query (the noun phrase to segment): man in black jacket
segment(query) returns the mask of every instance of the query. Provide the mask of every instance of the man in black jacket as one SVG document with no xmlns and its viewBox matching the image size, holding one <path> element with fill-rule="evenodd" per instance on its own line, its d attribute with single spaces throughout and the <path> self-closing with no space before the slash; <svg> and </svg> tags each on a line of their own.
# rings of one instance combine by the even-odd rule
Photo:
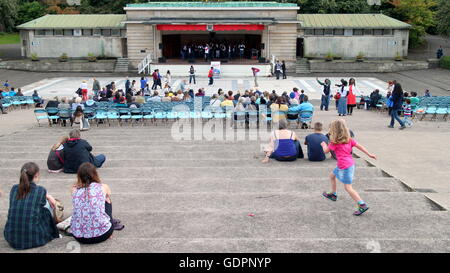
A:
<svg viewBox="0 0 450 273">
<path fill-rule="evenodd" d="M 106 159 L 106 157 L 102 154 L 95 156 L 91 155 L 92 148 L 90 144 L 85 140 L 81 139 L 80 132 L 78 129 L 75 129 L 70 132 L 69 137 L 70 137 L 68 142 L 64 144 L 63 155 L 64 153 L 64 173 L 77 173 L 79 167 L 82 163 L 89 162 L 96 166 L 98 169 L 102 166 Z"/>
</svg>

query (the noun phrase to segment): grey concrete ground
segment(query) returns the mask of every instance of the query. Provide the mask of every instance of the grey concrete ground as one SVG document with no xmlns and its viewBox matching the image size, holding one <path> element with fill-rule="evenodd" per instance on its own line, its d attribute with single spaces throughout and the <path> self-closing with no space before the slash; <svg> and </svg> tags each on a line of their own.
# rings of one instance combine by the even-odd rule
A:
<svg viewBox="0 0 450 273">
<path fill-rule="evenodd" d="M 321 197 L 321 191 L 329 189 L 328 174 L 336 164 L 332 159 L 319 163 L 302 160 L 289 163 L 271 162 L 267 165 L 261 164 L 261 146 L 266 140 L 251 141 L 211 142 L 174 141 L 170 128 L 166 126 L 94 128 L 82 135 L 94 146 L 94 153 L 106 153 L 107 162 L 100 172 L 103 181 L 111 186 L 113 193 L 114 213 L 126 226 L 124 230 L 116 233 L 107 242 L 93 246 L 80 246 L 68 237 L 56 240 L 43 247 L 25 252 L 446 252 L 450 252 L 450 214 L 429 201 L 428 196 L 449 209 L 450 192 L 449 165 L 449 146 L 450 123 L 426 122 L 415 123 L 414 127 L 403 131 L 387 128 L 388 118 L 384 115 L 357 109 L 352 116 L 345 117 L 357 140 L 380 158 L 376 161 L 368 160 L 377 167 L 367 163 L 367 158 L 358 153 L 355 187 L 372 208 L 359 219 L 351 215 L 355 206 L 339 184 L 340 201 L 333 203 Z M 75 175 L 47 174 L 45 163 L 49 148 L 60 135 L 68 133 L 68 129 L 37 127 L 31 110 L 18 110 L 0 117 L 1 134 L 0 141 L 0 171 L 2 175 L 1 190 L 5 193 L 0 199 L 0 234 L 5 224 L 8 203 L 7 196 L 12 185 L 17 183 L 19 166 L 28 161 L 36 161 L 42 168 L 42 184 L 49 192 L 63 201 L 69 215 L 71 208 L 69 188 L 75 181 Z M 337 117 L 333 107 L 329 112 L 316 112 L 314 120 L 327 124 Z M 409 191 L 405 184 L 414 189 L 429 189 L 435 191 L 436 195 Z M 0 252 L 13 252 L 4 240 L 0 237 Z M 302 139 L 312 131 L 294 129 Z M 394 177 L 387 176 L 381 169 L 385 170 Z"/>
<path fill-rule="evenodd" d="M 18 59 L 22 58 L 20 44 L 4 44 L 0 45 L 0 59 L 5 60 L 11 60 Z"/>
<path fill-rule="evenodd" d="M 430 69 L 428 70 L 419 70 L 407 71 L 396 73 L 341 73 L 337 74 L 323 73 L 310 74 L 306 75 L 301 75 L 301 77 L 315 78 L 316 77 L 323 78 L 327 77 L 346 78 L 355 77 L 376 78 L 385 82 L 395 79 L 402 84 L 405 90 L 418 92 L 419 95 L 422 95 L 426 89 L 429 89 L 433 95 L 440 96 L 450 96 L 450 71 L 442 69 Z M 125 79 L 128 74 L 122 74 L 98 73 L 96 74 L 88 73 L 45 73 L 21 71 L 5 70 L 0 69 L 0 81 L 9 80 L 14 87 L 22 87 L 46 79 L 69 77 L 85 77 L 89 79 L 93 77 L 102 77 L 121 78 Z M 129 74 L 131 76 L 137 77 L 138 75 Z M 288 92 L 293 87 L 289 86 Z"/>
</svg>

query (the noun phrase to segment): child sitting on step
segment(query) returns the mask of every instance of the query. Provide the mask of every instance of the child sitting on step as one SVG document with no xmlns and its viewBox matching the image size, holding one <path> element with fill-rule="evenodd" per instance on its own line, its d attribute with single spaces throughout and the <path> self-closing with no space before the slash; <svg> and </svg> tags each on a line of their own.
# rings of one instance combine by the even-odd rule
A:
<svg viewBox="0 0 450 273">
<path fill-rule="evenodd" d="M 337 191 L 336 178 L 342 182 L 346 191 L 357 204 L 357 209 L 352 215 L 358 216 L 364 213 L 369 208 L 356 191 L 352 188 L 353 176 L 354 178 L 355 164 L 352 154 L 352 149 L 354 146 L 366 154 L 371 158 L 376 159 L 376 155 L 369 153 L 365 148 L 350 137 L 350 132 L 346 125 L 345 121 L 343 119 L 334 121 L 330 125 L 330 143 L 328 146 L 325 141 L 321 143 L 323 149 L 325 154 L 334 151 L 337 158 L 337 166 L 329 176 L 331 181 L 332 188 L 332 192 L 324 192 L 323 196 L 333 201 L 337 201 Z"/>
</svg>

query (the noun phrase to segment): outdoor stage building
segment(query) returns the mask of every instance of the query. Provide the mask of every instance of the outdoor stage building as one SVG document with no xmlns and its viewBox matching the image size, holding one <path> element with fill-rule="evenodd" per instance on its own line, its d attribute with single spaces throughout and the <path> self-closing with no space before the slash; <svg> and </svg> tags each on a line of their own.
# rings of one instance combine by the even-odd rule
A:
<svg viewBox="0 0 450 273">
<path fill-rule="evenodd" d="M 228 62 L 232 64 L 258 65 L 278 59 L 285 61 L 289 70 L 294 68 L 298 58 L 309 57 L 322 57 L 329 53 L 346 58 L 354 58 L 362 51 L 367 58 L 391 58 L 397 55 L 407 57 L 409 25 L 381 14 L 298 14 L 300 8 L 292 3 L 262 2 L 151 2 L 139 4 L 129 4 L 124 8 L 126 15 L 47 15 L 18 26 L 22 43 L 22 55 L 29 58 L 33 53 L 42 58 L 55 58 L 65 53 L 72 58 L 82 58 L 91 55 L 128 59 L 130 71 L 136 71 L 145 58 L 151 58 L 152 63 L 162 65 L 181 64 L 180 51 L 185 43 L 206 43 L 211 40 L 224 40 L 235 43 L 244 42 L 248 59 Z M 205 63 L 200 59 L 195 61 L 198 65 Z M 221 60 L 225 65 L 227 60 Z"/>
</svg>

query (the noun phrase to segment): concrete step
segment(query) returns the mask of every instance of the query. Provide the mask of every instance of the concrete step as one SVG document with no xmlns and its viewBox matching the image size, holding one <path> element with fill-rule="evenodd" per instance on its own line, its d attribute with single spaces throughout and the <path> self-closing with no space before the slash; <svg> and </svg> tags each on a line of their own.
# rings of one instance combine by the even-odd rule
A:
<svg viewBox="0 0 450 273">
<path fill-rule="evenodd" d="M 450 253 L 450 239 L 421 239 L 413 238 L 399 239 L 367 238 L 360 239 L 342 238 L 314 238 L 310 239 L 296 238 L 277 239 L 263 238 L 238 238 L 234 239 L 198 238 L 135 238 L 131 239 L 122 237 L 121 231 L 114 233 L 112 238 L 100 244 L 92 245 L 80 245 L 71 237 L 66 236 L 61 239 L 57 239 L 42 247 L 30 250 L 18 251 L 11 249 L 4 240 L 0 240 L 1 253 L 115 253 L 119 252 L 124 253 L 313 253 L 426 253 Z"/>
<path fill-rule="evenodd" d="M 169 166 L 173 168 L 178 168 L 182 167 L 186 168 L 191 167 L 233 167 L 245 169 L 243 168 L 267 166 L 267 168 L 282 167 L 290 166 L 295 167 L 298 172 L 303 168 L 314 167 L 312 168 L 321 167 L 331 169 L 335 167 L 336 161 L 332 159 L 329 159 L 322 162 L 312 162 L 305 159 L 300 159 L 294 162 L 289 162 L 289 163 L 272 160 L 270 165 L 264 165 L 251 154 L 237 158 L 232 159 L 212 158 L 207 155 L 205 159 L 201 155 L 191 154 L 193 156 L 189 158 L 179 158 L 169 154 L 169 155 L 158 157 L 149 156 L 135 157 L 133 153 L 122 153 L 122 160 L 117 154 L 115 159 L 109 158 L 109 154 L 106 152 L 107 160 L 104 166 L 106 168 L 117 168 L 138 167 L 138 166 L 155 168 L 160 167 L 165 167 Z M 0 168 L 15 168 L 19 169 L 22 165 L 28 162 L 34 162 L 43 168 L 47 167 L 47 157 L 45 156 L 38 158 L 35 155 L 33 158 L 13 159 L 0 159 Z M 355 160 L 357 167 L 368 167 L 367 163 L 360 159 Z M 258 158 L 263 160 L 263 154 Z"/>
<path fill-rule="evenodd" d="M 247 177 L 243 177 L 238 179 L 224 179 L 220 177 L 214 176 L 202 179 L 195 177 L 185 177 L 181 183 L 179 179 L 168 176 L 167 177 L 158 179 L 154 178 L 142 178 L 130 180 L 111 178 L 102 181 L 108 184 L 117 191 L 120 189 L 128 189 L 131 182 L 133 186 L 130 190 L 140 193 L 197 193 L 201 192 L 234 193 L 254 193 L 262 191 L 276 193 L 289 193 L 310 192 L 319 193 L 329 188 L 329 180 L 327 177 L 307 178 L 303 177 L 280 179 L 267 178 L 255 179 Z M 388 177 L 380 178 L 359 178 L 353 186 L 355 190 L 363 192 L 405 192 L 406 189 L 398 179 Z M 40 181 L 39 184 L 48 189 L 58 190 L 67 189 L 76 181 L 75 177 L 62 178 L 58 177 L 49 177 Z M 18 183 L 18 177 L 12 177 L 8 178 L 4 177 L 2 180 L 2 188 L 9 189 L 14 185 Z M 342 185 L 340 185 L 338 190 L 344 194 Z"/>
<path fill-rule="evenodd" d="M 194 177 L 201 179 L 218 176 L 224 179 L 238 179 L 242 177 L 250 177 L 254 179 L 271 178 L 275 181 L 290 178 L 294 175 L 298 175 L 298 177 L 312 178 L 327 177 L 333 168 L 327 167 L 314 167 L 310 166 L 301 168 L 301 165 L 294 162 L 287 163 L 282 166 L 277 166 L 269 167 L 266 165 L 256 167 L 246 168 L 220 166 L 213 169 L 210 167 L 173 167 L 169 166 L 163 167 L 141 167 L 137 166 L 129 167 L 119 167 L 111 168 L 107 167 L 99 169 L 99 174 L 105 181 L 110 178 L 133 179 L 139 179 L 145 177 L 150 177 L 156 179 L 160 179 L 168 177 L 182 180 L 187 177 Z M 384 174 L 381 170 L 371 167 L 357 167 L 355 174 L 355 179 L 364 178 L 382 177 Z M 41 165 L 41 179 L 47 179 L 51 177 L 58 178 L 66 178 L 75 177 L 75 174 L 53 173 L 49 174 L 46 170 L 46 165 Z M 17 166 L 13 168 L 0 167 L 0 171 L 3 177 L 17 178 L 21 166 Z"/>
<path fill-rule="evenodd" d="M 368 213 L 361 217 L 352 216 L 350 211 L 336 212 L 304 211 L 295 213 L 289 212 L 259 212 L 252 217 L 243 212 L 190 212 L 184 213 L 174 212 L 170 213 L 162 212 L 131 212 L 118 216 L 126 227 L 122 231 L 114 233 L 113 239 L 118 238 L 132 240 L 143 238 L 150 239 L 194 239 L 198 238 L 211 239 L 262 239 L 266 240 L 275 239 L 358 239 L 362 240 L 382 238 L 387 239 L 447 239 L 450 235 L 450 214 L 443 212 L 425 212 L 412 215 L 408 214 L 388 213 L 381 212 L 375 213 Z M 6 218 L 2 217 L 0 221 L 0 232 L 2 232 Z"/>
<path fill-rule="evenodd" d="M 355 209 L 355 203 L 347 194 L 342 191 L 337 202 L 333 202 L 321 196 L 321 191 L 313 193 L 281 193 L 267 192 L 262 189 L 257 193 L 219 193 L 215 192 L 193 193 L 149 193 L 139 192 L 135 189 L 119 192 L 114 192 L 114 188 L 111 184 L 113 192 L 112 198 L 114 205 L 114 212 L 119 219 L 130 212 L 164 212 L 170 214 L 176 212 L 222 212 L 247 213 L 276 212 L 280 213 L 289 212 L 300 214 L 310 212 L 334 212 L 347 211 L 350 215 Z M 405 193 L 385 192 L 365 192 L 360 194 L 369 206 L 371 214 L 400 211 L 404 215 L 422 212 L 438 210 L 423 194 L 412 192 Z M 49 193 L 61 200 L 67 207 L 67 211 L 71 211 L 71 195 L 69 191 L 70 186 L 59 191 Z M 1 211 L 6 212 L 9 200 L 2 198 L 0 204 Z M 324 190 L 329 189 L 329 184 L 323 184 Z"/>
</svg>

